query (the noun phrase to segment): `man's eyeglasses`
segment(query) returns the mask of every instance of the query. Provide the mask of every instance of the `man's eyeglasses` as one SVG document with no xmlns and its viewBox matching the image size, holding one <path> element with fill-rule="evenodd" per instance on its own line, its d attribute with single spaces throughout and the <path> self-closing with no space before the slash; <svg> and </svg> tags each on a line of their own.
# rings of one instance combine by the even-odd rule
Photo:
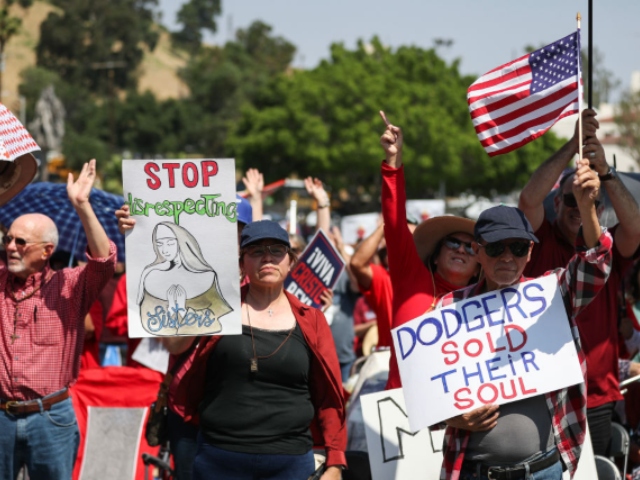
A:
<svg viewBox="0 0 640 480">
<path fill-rule="evenodd" d="M 577 201 L 573 193 L 568 193 L 562 195 L 564 205 L 567 207 L 572 208 L 577 208 L 578 206 Z M 600 201 L 596 199 L 595 203 L 595 207 L 596 209 L 600 206 Z"/>
<path fill-rule="evenodd" d="M 282 244 L 274 244 L 270 245 L 253 245 L 246 247 L 245 252 L 248 256 L 254 258 L 259 258 L 263 256 L 268 252 L 272 255 L 277 258 L 281 258 L 285 256 L 289 250 L 289 246 Z"/>
<path fill-rule="evenodd" d="M 516 257 L 523 257 L 527 255 L 530 247 L 530 242 L 523 240 L 521 241 L 515 241 L 507 244 L 501 241 L 490 243 L 483 245 L 479 244 L 479 246 L 485 249 L 487 256 L 494 258 L 498 257 L 503 254 L 506 248 L 508 247 L 512 254 Z"/>
<path fill-rule="evenodd" d="M 474 251 L 470 242 L 465 242 L 458 239 L 454 237 L 446 237 L 442 243 L 448 248 L 455 251 L 459 249 L 461 245 L 464 245 L 464 250 L 467 254 L 472 256 L 475 255 L 475 251 Z"/>
<path fill-rule="evenodd" d="M 16 246 L 19 247 L 24 247 L 29 244 L 33 244 L 46 243 L 48 242 L 30 242 L 24 239 L 24 238 L 9 236 L 11 235 L 4 235 L 2 238 L 2 242 L 4 246 L 8 246 L 12 241 L 15 241 Z"/>
</svg>

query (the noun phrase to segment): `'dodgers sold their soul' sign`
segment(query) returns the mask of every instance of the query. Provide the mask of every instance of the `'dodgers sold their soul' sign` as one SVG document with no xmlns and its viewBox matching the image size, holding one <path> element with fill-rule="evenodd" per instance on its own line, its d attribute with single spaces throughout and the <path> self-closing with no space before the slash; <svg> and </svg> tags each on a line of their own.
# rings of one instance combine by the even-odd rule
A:
<svg viewBox="0 0 640 480">
<path fill-rule="evenodd" d="M 583 381 L 577 354 L 555 275 L 551 275 L 469 298 L 425 314 L 392 331 L 411 427 L 416 431 L 486 404 L 502 404 L 560 389 Z"/>
</svg>

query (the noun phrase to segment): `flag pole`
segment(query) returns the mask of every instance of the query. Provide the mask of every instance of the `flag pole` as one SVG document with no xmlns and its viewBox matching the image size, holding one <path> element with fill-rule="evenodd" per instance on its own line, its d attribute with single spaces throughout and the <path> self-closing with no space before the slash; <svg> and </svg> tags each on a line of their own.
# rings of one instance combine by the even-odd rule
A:
<svg viewBox="0 0 640 480">
<path fill-rule="evenodd" d="M 588 108 L 591 109 L 593 105 L 592 106 L 592 102 L 593 94 L 592 96 L 593 84 L 592 80 L 593 74 L 593 5 L 592 0 L 589 0 L 588 3 Z"/>
<path fill-rule="evenodd" d="M 583 159 L 582 122 L 582 98 L 581 75 L 582 67 L 580 47 L 578 47 L 578 64 L 579 66 L 577 74 L 578 88 L 578 116 L 579 114 L 578 123 L 579 145 L 578 160 Z M 576 18 L 577 22 L 577 32 L 579 36 L 581 25 L 581 15 L 579 11 Z M 589 96 L 591 95 L 590 86 L 589 84 Z M 580 45 L 580 42 L 577 43 Z"/>
</svg>

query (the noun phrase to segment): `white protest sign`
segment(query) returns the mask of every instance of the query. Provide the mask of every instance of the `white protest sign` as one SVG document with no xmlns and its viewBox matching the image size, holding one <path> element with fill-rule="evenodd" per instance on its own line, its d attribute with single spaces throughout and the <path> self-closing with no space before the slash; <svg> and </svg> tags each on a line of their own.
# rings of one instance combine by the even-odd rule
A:
<svg viewBox="0 0 640 480">
<path fill-rule="evenodd" d="M 402 389 L 395 389 L 362 396 L 361 401 L 363 413 L 369 458 L 373 480 L 419 480 L 440 478 L 440 471 L 442 467 L 444 430 L 434 430 L 424 429 L 412 434 L 409 427 Z M 589 433 L 587 429 L 577 470 L 572 480 L 598 480 Z M 567 470 L 563 475 L 564 480 L 569 480 L 570 476 Z"/>
<path fill-rule="evenodd" d="M 345 244 L 354 244 L 363 239 L 371 235 L 379 225 L 380 218 L 380 214 L 376 212 L 370 213 L 344 216 L 341 220 L 341 233 Z"/>
<path fill-rule="evenodd" d="M 430 200 L 407 200 L 406 205 L 407 216 L 417 220 L 419 223 L 433 217 L 445 215 L 445 201 L 441 199 L 432 199 Z"/>
<path fill-rule="evenodd" d="M 129 337 L 142 337 L 226 334 L 241 334 L 241 328 L 237 231 L 237 207 L 235 193 L 235 165 L 233 159 L 215 160 L 124 160 L 123 165 L 123 181 L 125 201 L 129 204 L 131 217 L 136 220 L 135 228 L 126 235 Z"/>
<path fill-rule="evenodd" d="M 369 458 L 373 480 L 418 480 L 439 478 L 442 462 L 442 450 L 444 430 L 432 431 L 426 429 L 413 433 L 409 425 L 402 389 L 395 389 L 366 395 L 360 397 L 363 413 Z"/>
<path fill-rule="evenodd" d="M 550 275 L 475 297 L 468 298 L 451 305 L 427 313 L 392 331 L 412 431 L 416 431 L 486 404 L 502 404 L 560 389 L 583 381 L 578 358 L 564 306 L 555 275 Z"/>
<path fill-rule="evenodd" d="M 168 368 L 170 353 L 159 340 L 160 339 L 147 337 L 142 339 L 132 354 L 131 358 L 140 364 L 146 366 L 146 367 L 164 374 L 167 372 Z"/>
</svg>

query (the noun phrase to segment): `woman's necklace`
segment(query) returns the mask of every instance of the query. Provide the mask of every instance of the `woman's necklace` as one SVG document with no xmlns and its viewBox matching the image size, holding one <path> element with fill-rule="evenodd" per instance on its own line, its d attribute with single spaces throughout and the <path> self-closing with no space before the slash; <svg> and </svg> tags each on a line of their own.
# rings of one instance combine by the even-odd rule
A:
<svg viewBox="0 0 640 480">
<path fill-rule="evenodd" d="M 272 304 L 270 303 L 267 309 L 267 311 L 269 315 L 269 317 L 272 317 L 274 312 L 274 311 L 271 306 Z M 252 296 L 250 297 L 255 299 L 255 297 L 249 292 L 248 291 L 247 296 Z M 277 302 L 279 300 L 279 296 L 274 302 L 271 303 L 273 303 Z"/>
<path fill-rule="evenodd" d="M 271 354 L 262 356 L 257 355 L 255 342 L 250 318 L 249 307 L 248 303 L 246 303 L 247 318 L 250 329 L 250 333 L 251 339 L 252 344 L 253 356 L 250 361 L 250 373 L 258 373 L 258 359 L 264 360 L 269 358 L 276 354 L 284 345 L 288 341 L 292 334 L 295 329 L 295 324 L 290 330 L 287 336 L 281 343 Z"/>
</svg>

